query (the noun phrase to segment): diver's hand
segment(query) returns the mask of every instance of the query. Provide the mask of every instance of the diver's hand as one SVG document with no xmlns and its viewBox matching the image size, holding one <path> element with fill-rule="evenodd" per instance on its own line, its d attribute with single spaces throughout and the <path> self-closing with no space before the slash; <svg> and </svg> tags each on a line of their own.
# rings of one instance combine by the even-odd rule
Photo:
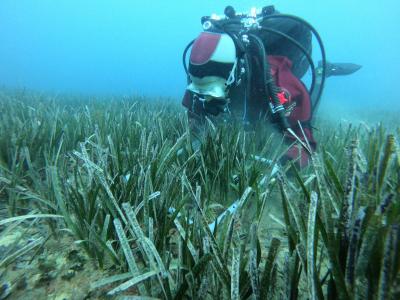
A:
<svg viewBox="0 0 400 300">
<path fill-rule="evenodd" d="M 206 113 L 215 116 L 219 115 L 221 113 L 225 112 L 226 103 L 225 101 L 217 100 L 212 100 L 208 102 L 205 102 L 204 105 L 204 109 Z"/>
</svg>

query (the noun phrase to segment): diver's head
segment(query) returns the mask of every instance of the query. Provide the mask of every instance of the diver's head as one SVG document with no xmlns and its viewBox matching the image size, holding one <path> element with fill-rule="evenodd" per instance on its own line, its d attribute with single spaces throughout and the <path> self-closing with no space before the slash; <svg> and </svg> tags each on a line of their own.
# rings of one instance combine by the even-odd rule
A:
<svg viewBox="0 0 400 300">
<path fill-rule="evenodd" d="M 237 57 L 235 44 L 230 36 L 222 33 L 206 32 L 202 32 L 193 45 L 191 52 L 188 71 L 189 73 L 190 82 L 186 89 L 205 101 L 218 100 L 221 101 L 228 98 L 229 90 L 230 85 L 233 83 Z"/>
</svg>

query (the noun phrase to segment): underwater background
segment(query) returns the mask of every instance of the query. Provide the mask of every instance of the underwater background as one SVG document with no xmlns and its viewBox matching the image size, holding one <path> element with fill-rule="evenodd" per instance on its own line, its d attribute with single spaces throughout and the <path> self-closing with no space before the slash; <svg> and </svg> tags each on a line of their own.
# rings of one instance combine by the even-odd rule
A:
<svg viewBox="0 0 400 300">
<path fill-rule="evenodd" d="M 380 2 L 355 0 L 299 1 L 170 1 L 88 0 L 84 1 L 64 0 L 1 0 L 0 5 L 0 86 L 10 88 L 24 88 L 43 91 L 89 94 L 135 94 L 149 96 L 163 96 L 181 99 L 185 86 L 185 77 L 182 65 L 182 52 L 187 43 L 197 36 L 201 30 L 200 17 L 214 13 L 223 14 L 224 6 L 231 5 L 238 11 L 248 11 L 252 6 L 261 7 L 272 4 L 281 12 L 300 16 L 312 24 L 319 32 L 325 45 L 328 60 L 334 62 L 354 62 L 364 67 L 352 76 L 330 78 L 327 83 L 322 106 L 335 103 L 346 108 L 400 108 L 398 93 L 398 72 L 400 68 L 400 42 L 399 27 L 400 4 L 395 0 L 387 0 Z"/>
<path fill-rule="evenodd" d="M 398 85 L 400 64 L 399 1 L 380 1 L 244 1 L 12 0 L 0 0 L 0 300 L 11 299 L 207 299 L 400 299 L 400 134 Z M 182 51 L 201 31 L 200 17 L 215 13 L 221 15 L 228 4 L 234 6 L 238 12 L 248 12 L 250 8 L 274 5 L 278 11 L 303 18 L 315 27 L 324 41 L 328 61 L 360 64 L 363 68 L 349 76 L 328 77 L 318 113 L 312 123 L 318 146 L 314 153 L 308 143 L 300 143 L 311 154 L 309 166 L 299 169 L 297 160 L 286 162 L 281 159 L 294 144 L 288 145 L 281 134 L 262 120 L 249 129 L 240 122 L 208 119 L 200 132 L 192 132 L 185 110 L 180 103 L 187 83 L 182 64 Z M 321 58 L 314 42 L 315 64 Z M 304 83 L 309 84 L 311 74 L 305 74 Z"/>
</svg>

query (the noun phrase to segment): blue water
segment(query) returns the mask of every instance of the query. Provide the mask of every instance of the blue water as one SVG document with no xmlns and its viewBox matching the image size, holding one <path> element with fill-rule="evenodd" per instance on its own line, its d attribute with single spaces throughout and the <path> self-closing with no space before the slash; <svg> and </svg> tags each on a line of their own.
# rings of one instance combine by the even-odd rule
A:
<svg viewBox="0 0 400 300">
<path fill-rule="evenodd" d="M 273 4 L 282 12 L 298 15 L 313 24 L 321 34 L 326 47 L 328 59 L 332 61 L 357 63 L 363 65 L 362 69 L 351 77 L 329 78 L 323 101 L 334 101 L 343 106 L 350 105 L 357 107 L 395 106 L 400 107 L 398 94 L 400 62 L 400 20 L 400 5 L 398 0 L 372 1 L 353 0 L 299 1 L 201 1 L 187 0 L 183 1 L 87 0 L 0 0 L 0 87 L 14 87 L 48 91 L 97 94 L 136 94 L 180 98 L 185 88 L 185 77 L 181 62 L 181 55 L 185 45 L 201 31 L 200 17 L 214 12 L 222 14 L 225 6 L 229 4 L 235 6 L 238 11 L 245 11 L 254 6 L 260 7 Z"/>
</svg>

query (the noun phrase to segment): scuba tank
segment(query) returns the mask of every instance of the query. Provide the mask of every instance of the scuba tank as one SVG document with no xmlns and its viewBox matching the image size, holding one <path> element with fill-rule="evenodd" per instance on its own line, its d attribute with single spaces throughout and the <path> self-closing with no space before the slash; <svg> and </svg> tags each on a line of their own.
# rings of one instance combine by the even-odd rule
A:
<svg viewBox="0 0 400 300">
<path fill-rule="evenodd" d="M 312 51 L 312 34 L 309 28 L 302 23 L 296 21 L 291 19 L 266 18 L 260 21 L 260 27 L 265 29 L 259 31 L 257 34 L 263 42 L 265 48 L 269 55 L 278 55 L 287 57 L 292 63 L 292 73 L 299 79 L 303 77 L 310 66 L 309 62 L 301 49 L 296 46 L 292 41 L 283 36 L 274 32 L 284 33 L 289 37 L 296 41 L 305 49 L 307 53 L 311 55 Z M 271 7 L 267 15 L 277 15 L 280 13 Z"/>
</svg>

